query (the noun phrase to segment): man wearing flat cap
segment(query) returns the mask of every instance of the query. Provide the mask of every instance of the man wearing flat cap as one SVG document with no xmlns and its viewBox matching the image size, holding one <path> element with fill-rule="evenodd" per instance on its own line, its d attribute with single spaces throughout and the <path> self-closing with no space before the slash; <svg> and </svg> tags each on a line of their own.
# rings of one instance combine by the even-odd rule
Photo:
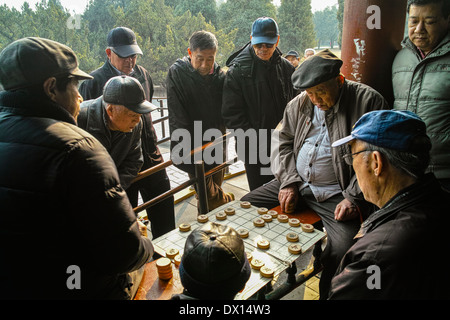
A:
<svg viewBox="0 0 450 320">
<path fill-rule="evenodd" d="M 285 56 L 285 57 L 292 65 L 295 69 L 297 69 L 300 63 L 300 59 L 299 55 L 297 51 L 291 50 Z"/>
<path fill-rule="evenodd" d="M 418 257 L 424 261 L 435 261 L 441 270 L 450 270 L 450 260 L 446 257 L 448 250 L 448 234 L 439 230 L 439 226 L 447 226 L 450 221 L 448 201 L 450 194 L 443 189 L 434 173 L 426 173 L 431 157 L 432 144 L 424 121 L 411 111 L 379 110 L 364 114 L 356 123 L 350 135 L 333 143 L 331 147 L 336 148 L 343 145 L 350 145 L 350 152 L 343 157 L 353 167 L 360 186 L 366 200 L 374 204 L 378 209 L 365 220 L 355 238 L 356 242 L 346 253 L 331 283 L 330 299 L 375 299 L 379 300 L 406 299 L 449 299 L 450 273 L 441 271 L 437 279 L 435 272 L 430 272 L 428 263 L 417 262 Z"/>
<path fill-rule="evenodd" d="M 323 270 L 320 282 L 320 299 L 327 299 L 330 281 L 343 255 L 352 244 L 360 223 L 360 215 L 367 216 L 372 208 L 363 198 L 352 169 L 343 159 L 343 155 L 347 153 L 347 146 L 331 149 L 331 143 L 348 135 L 357 119 L 366 112 L 379 109 L 388 109 L 387 102 L 379 93 L 366 85 L 347 80 L 339 73 L 343 62 L 327 49 L 307 59 L 291 77 L 296 88 L 304 91 L 292 100 L 287 106 L 282 120 L 274 132 L 272 139 L 271 167 L 276 179 L 243 197 L 242 200 L 249 201 L 254 205 L 270 208 L 280 205 L 283 212 L 293 212 L 297 206 L 308 206 L 320 216 L 328 236 L 327 246 L 322 256 Z"/>
<path fill-rule="evenodd" d="M 233 300 L 238 293 L 243 290 L 251 275 L 251 268 L 245 250 L 244 242 L 235 230 L 231 227 L 212 222 L 207 222 L 204 226 L 194 229 L 186 240 L 183 253 L 179 267 L 179 271 L 180 279 L 184 289 L 183 293 L 172 296 L 171 300 Z"/>
<path fill-rule="evenodd" d="M 271 133 L 282 118 L 286 105 L 296 94 L 292 85 L 291 76 L 295 69 L 283 56 L 278 47 L 280 36 L 278 26 L 274 19 L 267 17 L 261 17 L 254 21 L 252 26 L 251 41 L 228 59 L 227 64 L 229 68 L 224 83 L 222 107 L 222 114 L 227 128 L 235 130 L 241 129 L 255 136 L 257 141 L 237 141 L 238 157 L 244 161 L 249 188 L 253 190 L 274 178 L 270 170 L 270 141 Z M 245 154 L 240 152 L 240 145 L 244 143 Z"/>
<path fill-rule="evenodd" d="M 54 41 L 33 36 L 12 42 L 0 54 L 0 82 L 6 91 L 0 92 L 0 282 L 0 299 L 131 299 L 139 281 L 131 282 L 132 277 L 153 255 L 153 247 L 149 239 L 143 236 L 146 229 L 136 218 L 125 192 L 121 186 L 115 164 L 106 150 L 96 138 L 77 126 L 76 121 L 82 99 L 77 89 L 79 80 L 92 78 L 78 68 L 78 60 L 71 48 Z M 28 221 L 33 223 L 31 228 L 27 226 Z"/>
<path fill-rule="evenodd" d="M 90 74 L 94 79 L 85 81 L 80 86 L 80 93 L 85 100 L 96 99 L 102 95 L 104 86 L 109 79 L 116 76 L 125 75 L 136 78 L 142 86 L 147 101 L 152 101 L 154 90 L 153 82 L 149 73 L 145 68 L 137 64 L 137 55 L 144 55 L 137 42 L 135 33 L 131 29 L 124 27 L 118 27 L 111 30 L 107 36 L 107 46 L 106 51 L 107 59 L 104 65 Z M 134 183 L 127 188 L 127 194 L 134 208 L 138 203 L 138 192 L 144 201 L 148 201 L 170 189 L 170 182 L 165 169 L 162 170 Z M 142 124 L 141 145 L 143 156 L 143 163 L 141 171 L 148 169 L 164 161 L 157 144 L 158 139 L 152 121 L 151 113 L 146 113 L 141 115 Z M 174 203 L 173 196 L 169 198 L 147 209 L 147 215 L 152 224 L 152 237 L 157 237 L 175 228 Z"/>
<path fill-rule="evenodd" d="M 141 115 L 149 113 L 157 108 L 145 99 L 144 91 L 141 85 L 135 78 L 126 76 L 118 76 L 110 79 L 106 84 L 103 91 L 103 95 L 96 99 L 85 101 L 81 104 L 80 113 L 78 117 L 78 125 L 82 128 L 89 132 L 99 140 L 109 152 L 117 167 L 121 183 L 124 189 L 128 188 L 132 180 L 136 177 L 142 166 L 143 162 L 141 147 L 141 138 L 142 126 Z"/>
</svg>

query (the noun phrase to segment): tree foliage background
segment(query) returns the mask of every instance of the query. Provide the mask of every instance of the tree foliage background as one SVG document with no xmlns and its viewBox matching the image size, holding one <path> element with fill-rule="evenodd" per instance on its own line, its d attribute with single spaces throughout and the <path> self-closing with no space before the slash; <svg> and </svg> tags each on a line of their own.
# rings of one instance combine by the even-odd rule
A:
<svg viewBox="0 0 450 320">
<path fill-rule="evenodd" d="M 74 16 L 57 0 L 42 0 L 32 8 L 26 1 L 19 10 L 4 5 L 0 5 L 0 51 L 11 42 L 24 37 L 35 36 L 48 38 L 66 44 L 76 52 L 82 69 L 90 72 L 101 66 L 106 59 L 106 38 L 110 29 L 120 26 L 130 27 L 136 34 L 138 43 L 145 55 L 138 58 L 138 63 L 149 70 L 155 84 L 164 85 L 168 69 L 177 59 L 187 55 L 188 40 L 193 31 L 206 30 L 215 33 L 219 43 L 217 62 L 223 67 L 230 55 L 250 41 L 251 28 L 253 21 L 262 16 L 272 17 L 278 22 L 281 36 L 280 49 L 284 52 L 293 49 L 300 52 L 309 47 L 315 47 L 317 43 L 310 0 L 282 0 L 278 9 L 271 0 L 139 0 L 90 0 L 79 20 L 79 25 L 71 27 L 67 22 Z"/>
</svg>

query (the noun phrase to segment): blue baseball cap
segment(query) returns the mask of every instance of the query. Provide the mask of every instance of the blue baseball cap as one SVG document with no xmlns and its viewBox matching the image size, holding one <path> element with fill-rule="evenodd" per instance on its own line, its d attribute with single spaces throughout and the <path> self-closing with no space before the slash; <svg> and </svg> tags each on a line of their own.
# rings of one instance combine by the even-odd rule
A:
<svg viewBox="0 0 450 320">
<path fill-rule="evenodd" d="M 331 147 L 336 147 L 356 139 L 366 142 L 379 147 L 401 151 L 412 151 L 418 149 L 413 147 L 413 142 L 416 137 L 421 136 L 426 136 L 426 126 L 422 119 L 412 112 L 405 110 L 377 110 L 365 114 L 356 122 L 350 135 L 334 142 Z"/>
<path fill-rule="evenodd" d="M 276 44 L 278 40 L 279 32 L 278 26 L 274 19 L 267 17 L 261 17 L 254 21 L 252 26 L 252 30 L 251 37 L 252 35 L 251 44 L 253 45 L 263 43 Z"/>
</svg>

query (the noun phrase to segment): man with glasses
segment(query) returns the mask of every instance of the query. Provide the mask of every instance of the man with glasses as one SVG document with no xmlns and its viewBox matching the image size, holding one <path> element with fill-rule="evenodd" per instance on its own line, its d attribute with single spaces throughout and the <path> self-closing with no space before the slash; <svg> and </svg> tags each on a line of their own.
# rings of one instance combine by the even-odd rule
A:
<svg viewBox="0 0 450 320">
<path fill-rule="evenodd" d="M 274 178 L 270 170 L 270 141 L 271 133 L 282 118 L 286 104 L 296 95 L 292 85 L 291 76 L 295 69 L 282 55 L 278 47 L 280 37 L 277 23 L 271 18 L 263 17 L 258 19 L 252 24 L 251 42 L 230 57 L 227 62 L 229 69 L 225 78 L 222 111 L 227 129 L 241 129 L 255 136 L 253 140 L 249 138 L 245 142 L 245 154 L 238 153 L 239 157 L 244 160 L 249 188 L 253 190 Z M 239 144 L 244 141 L 237 141 L 237 150 L 241 150 Z"/>
<path fill-rule="evenodd" d="M 295 87 L 304 91 L 291 101 L 286 108 L 283 119 L 273 134 L 271 164 L 276 179 L 244 196 L 242 200 L 250 201 L 255 206 L 271 208 L 280 205 L 283 212 L 289 213 L 302 206 L 310 207 L 320 216 L 327 233 L 327 246 L 322 255 L 323 270 L 320 282 L 320 298 L 326 300 L 331 279 L 343 255 L 353 243 L 353 239 L 360 225 L 360 214 L 366 217 L 373 207 L 364 201 L 352 169 L 345 161 L 343 156 L 349 151 L 347 146 L 331 149 L 331 143 L 349 134 L 355 121 L 366 112 L 379 109 L 388 109 L 388 104 L 378 92 L 366 85 L 345 79 L 339 70 L 344 62 L 327 49 L 305 60 L 294 73 L 292 78 Z"/>
<path fill-rule="evenodd" d="M 365 220 L 355 238 L 356 242 L 346 253 L 331 284 L 330 299 L 449 299 L 450 274 L 446 272 L 450 267 L 450 260 L 445 257 L 448 251 L 448 235 L 437 228 L 449 224 L 448 205 L 449 193 L 444 191 L 433 173 L 426 173 L 430 158 L 431 141 L 425 123 L 415 114 L 409 111 L 380 110 L 367 113 L 359 119 L 350 135 L 333 143 L 333 148 L 348 144 L 352 151 L 345 157 L 353 166 L 360 187 L 366 200 L 374 204 L 378 209 Z M 429 270 L 430 261 L 434 261 L 441 271 L 438 276 Z M 417 261 L 420 256 L 421 263 Z"/>
<path fill-rule="evenodd" d="M 137 43 L 135 34 L 131 29 L 124 27 L 118 27 L 113 29 L 108 33 L 106 53 L 107 59 L 104 65 L 90 74 L 94 79 L 85 81 L 80 86 L 79 91 L 84 100 L 91 100 L 100 97 L 103 93 L 103 89 L 106 83 L 110 78 L 122 75 L 130 76 L 136 78 L 141 84 L 145 94 L 145 99 L 151 102 L 153 97 L 154 89 L 153 83 L 149 73 L 146 69 L 137 64 L 137 56 L 143 54 Z M 133 207 L 136 207 L 138 203 L 138 191 L 145 202 L 171 189 L 170 188 L 170 182 L 165 169 L 133 184 L 127 188 L 127 193 Z M 162 156 L 156 143 L 158 139 L 152 121 L 151 113 L 146 113 L 141 116 L 143 126 L 141 137 L 141 144 L 144 161 L 141 172 L 163 162 Z M 174 199 L 171 197 L 147 209 L 147 215 L 151 223 L 152 235 L 155 238 L 175 228 L 174 205 Z"/>
<path fill-rule="evenodd" d="M 208 143 L 209 139 L 196 141 L 194 138 L 196 129 L 201 129 L 202 138 L 208 130 L 215 130 L 225 134 L 225 126 L 221 114 L 223 86 L 225 75 L 221 68 L 216 62 L 216 56 L 218 49 L 218 41 L 213 33 L 202 30 L 193 33 L 189 40 L 188 55 L 178 60 L 170 67 L 166 81 L 169 113 L 169 122 L 171 137 L 177 136 L 176 132 L 183 131 L 189 132 L 191 139 L 171 140 L 171 158 L 176 166 L 187 173 L 191 178 L 195 176 L 194 156 L 188 156 L 180 162 L 180 155 L 175 150 L 181 147 L 190 151 L 197 149 Z M 222 186 L 224 179 L 224 169 L 206 178 L 206 190 L 209 210 L 212 210 L 235 199 L 233 194 L 224 192 Z M 210 162 L 205 160 L 205 172 L 223 163 L 226 157 L 226 149 L 224 143 L 223 148 L 222 160 Z"/>
</svg>

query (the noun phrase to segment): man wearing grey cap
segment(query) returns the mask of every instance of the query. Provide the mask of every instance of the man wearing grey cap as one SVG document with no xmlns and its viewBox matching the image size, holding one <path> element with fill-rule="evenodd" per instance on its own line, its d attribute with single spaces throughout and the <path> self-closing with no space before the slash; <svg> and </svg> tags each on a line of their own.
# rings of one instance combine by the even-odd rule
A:
<svg viewBox="0 0 450 320">
<path fill-rule="evenodd" d="M 96 99 L 102 95 L 104 86 L 110 78 L 122 75 L 126 75 L 137 79 L 143 87 L 146 101 L 152 101 L 154 90 L 153 82 L 149 73 L 145 68 L 137 64 L 137 56 L 144 54 L 137 43 L 135 32 L 126 27 L 118 27 L 111 30 L 107 36 L 107 46 L 105 50 L 107 59 L 104 65 L 90 74 L 94 79 L 85 81 L 80 86 L 80 93 L 85 100 Z M 171 189 L 170 182 L 165 169 L 162 170 L 134 183 L 127 188 L 127 193 L 133 207 L 138 206 L 138 192 L 142 197 L 143 201 L 148 201 Z M 158 165 L 164 161 L 157 144 L 158 138 L 152 120 L 151 113 L 141 114 L 142 127 L 141 136 L 141 145 L 143 157 L 142 171 Z M 170 197 L 147 209 L 147 215 L 152 224 L 152 237 L 157 237 L 175 228 L 174 198 Z"/>
<path fill-rule="evenodd" d="M 427 127 L 420 117 L 409 111 L 379 110 L 364 114 L 356 123 L 350 135 L 333 143 L 334 148 L 344 145 L 350 145 L 350 152 L 342 157 L 353 167 L 360 186 L 366 200 L 374 204 L 378 209 L 365 220 L 355 238 L 356 242 L 346 253 L 331 283 L 330 299 L 449 299 L 450 274 L 445 271 L 450 269 L 450 260 L 446 257 L 449 248 L 447 233 L 439 230 L 439 226 L 447 226 L 450 221 L 448 201 L 450 194 L 443 189 L 433 173 L 425 173 L 430 161 L 431 140 L 427 133 Z M 429 261 L 433 261 L 441 271 L 436 278 L 436 273 L 430 271 Z"/>
<path fill-rule="evenodd" d="M 292 79 L 295 87 L 304 91 L 287 105 L 283 118 L 272 136 L 272 146 L 271 167 L 276 179 L 241 198 L 257 206 L 270 208 L 280 205 L 282 210 L 288 213 L 294 211 L 297 206 L 307 206 L 315 210 L 320 217 L 328 235 L 327 246 L 322 256 L 323 270 L 320 282 L 320 294 L 322 300 L 327 298 L 330 281 L 343 255 L 352 244 L 360 223 L 360 214 L 366 217 L 372 207 L 363 198 L 352 169 L 342 158 L 348 151 L 345 145 L 332 150 L 331 143 L 349 134 L 353 125 L 360 116 L 371 110 L 388 109 L 387 102 L 379 93 L 366 85 L 346 80 L 339 70 L 344 62 L 327 49 L 305 60 L 293 74 Z"/>
<path fill-rule="evenodd" d="M 77 58 L 69 47 L 48 39 L 30 37 L 18 40 L 7 46 L 0 54 L 0 82 L 6 90 L 0 93 L 0 278 L 0 299 L 130 299 L 138 282 L 131 279 L 153 254 L 153 245 L 144 235 L 146 229 L 136 218 L 125 192 L 121 186 L 115 164 L 106 150 L 96 138 L 77 126 L 76 121 L 82 99 L 77 89 L 79 80 L 92 78 L 79 69 Z"/>
<path fill-rule="evenodd" d="M 149 113 L 157 108 L 145 99 L 143 88 L 135 78 L 126 76 L 118 76 L 112 78 L 106 83 L 103 91 L 103 95 L 96 99 L 85 101 L 80 105 L 80 113 L 78 119 L 78 125 L 82 128 L 89 132 L 101 142 L 109 152 L 117 167 L 122 187 L 127 190 L 132 180 L 138 175 L 143 163 L 143 158 L 141 148 L 141 134 L 142 128 L 141 115 Z"/>
</svg>

